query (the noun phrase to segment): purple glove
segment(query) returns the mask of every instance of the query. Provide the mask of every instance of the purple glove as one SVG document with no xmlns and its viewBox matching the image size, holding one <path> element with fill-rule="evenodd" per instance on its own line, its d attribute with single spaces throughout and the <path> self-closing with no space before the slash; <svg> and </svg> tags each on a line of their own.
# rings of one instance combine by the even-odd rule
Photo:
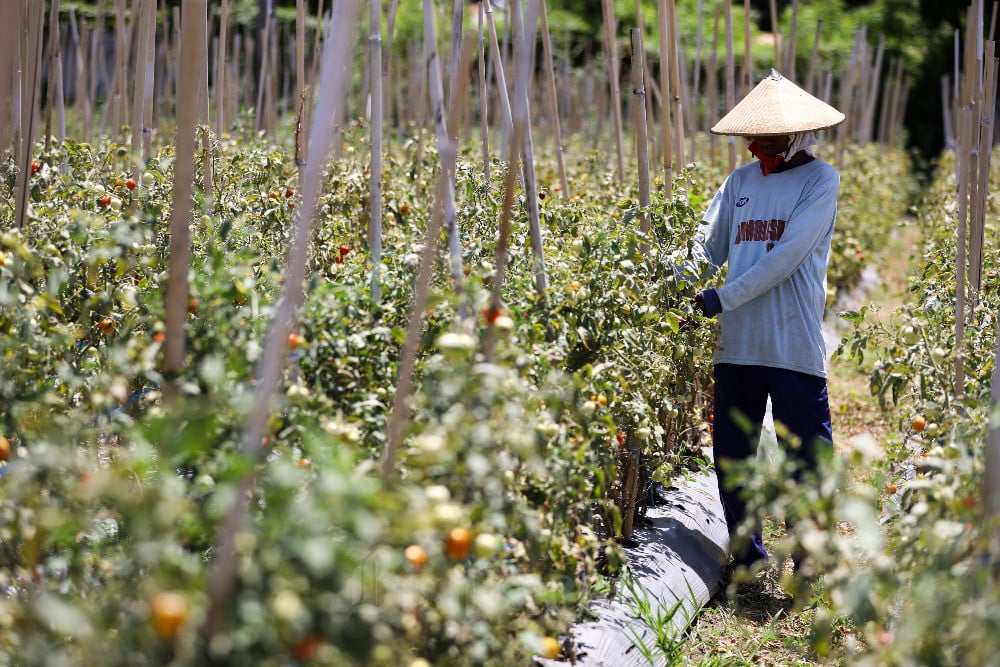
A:
<svg viewBox="0 0 1000 667">
<path fill-rule="evenodd" d="M 707 317 L 714 317 L 722 312 L 722 305 L 716 290 L 714 289 L 709 289 L 698 293 L 694 298 L 694 304 L 699 311 Z"/>
</svg>

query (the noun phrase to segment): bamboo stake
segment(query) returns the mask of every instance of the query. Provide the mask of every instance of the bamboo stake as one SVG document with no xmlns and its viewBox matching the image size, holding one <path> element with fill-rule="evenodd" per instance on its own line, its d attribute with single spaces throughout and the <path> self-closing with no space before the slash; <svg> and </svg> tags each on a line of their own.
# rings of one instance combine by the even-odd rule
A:
<svg viewBox="0 0 1000 667">
<path fill-rule="evenodd" d="M 371 0 L 370 5 L 371 38 L 370 36 L 371 114 L 370 130 L 371 138 L 369 217 L 369 245 L 372 263 L 370 285 L 372 300 L 376 303 L 380 303 L 380 267 L 382 259 L 382 145 L 383 117 L 382 64 L 381 19 L 381 0 Z"/>
<path fill-rule="evenodd" d="M 821 31 L 823 22 L 821 17 L 817 22 L 814 37 L 813 45 L 810 57 L 810 61 L 805 88 L 811 94 L 816 94 L 815 85 L 816 87 L 816 75 Z"/>
<path fill-rule="evenodd" d="M 557 164 L 560 180 L 562 198 L 568 200 L 570 196 L 569 185 L 564 160 L 564 151 L 554 71 L 552 48 L 547 16 L 546 0 L 539 0 L 539 8 L 541 24 L 543 53 L 548 94 L 549 108 L 552 117 Z"/>
<path fill-rule="evenodd" d="M 228 125 L 227 121 L 226 104 L 228 93 L 228 81 L 227 70 L 228 66 L 229 12 L 229 0 L 221 0 L 219 33 L 218 42 L 218 52 L 216 65 L 215 88 L 216 116 L 216 135 L 221 139 Z"/>
<path fill-rule="evenodd" d="M 985 45 L 985 68 L 983 85 L 979 93 L 978 149 L 976 153 L 977 164 L 975 170 L 977 181 L 973 189 L 972 214 L 970 229 L 970 284 L 977 304 L 982 286 L 983 249 L 984 243 L 986 200 L 989 193 L 989 184 L 995 103 L 996 70 L 995 65 L 995 43 L 989 40 Z"/>
<path fill-rule="evenodd" d="M 641 0 L 635 0 L 635 12 L 638 29 L 642 35 L 647 34 L 645 26 Z M 643 77 L 655 94 L 656 90 L 656 85 L 652 78 L 645 55 L 644 53 L 641 59 L 644 68 Z M 654 114 L 652 95 L 643 95 L 643 102 L 646 106 L 645 115 L 647 119 L 652 118 Z M 650 136 L 650 141 L 655 144 L 655 138 Z M 692 136 L 692 152 L 694 149 L 694 142 Z"/>
<path fill-rule="evenodd" d="M 669 44 L 670 31 L 669 26 L 669 10 L 667 6 L 667 0 L 659 0 L 658 6 L 660 61 L 660 83 L 662 98 L 660 114 L 663 158 L 663 172 L 664 194 L 666 199 L 672 198 L 673 164 L 673 135 L 671 123 L 671 101 L 672 101 L 669 71 L 670 67 Z"/>
<path fill-rule="evenodd" d="M 693 96 L 692 100 L 694 109 L 695 126 L 692 134 L 696 135 L 701 128 L 700 108 L 699 101 L 702 95 L 702 84 L 701 79 L 703 39 L 704 0 L 698 0 L 697 13 L 697 20 L 695 52 L 695 60 L 693 76 Z M 695 142 L 693 136 L 691 144 L 692 148 L 690 152 L 692 157 L 693 162 L 695 158 Z M 646 76 L 651 84 L 656 83 Z"/>
<path fill-rule="evenodd" d="M 172 199 L 170 253 L 165 300 L 165 332 L 163 366 L 164 386 L 164 399 L 170 401 L 178 398 L 180 375 L 184 366 L 185 344 L 185 326 L 188 309 L 189 287 L 187 276 L 190 253 L 190 232 L 197 118 L 197 95 L 184 95 L 177 98 L 176 119 L 177 124 L 174 169 L 174 183 Z M 206 24 L 207 16 L 207 0 L 184 0 L 182 13 L 179 79 L 183 81 L 199 81 L 207 44 Z"/>
<path fill-rule="evenodd" d="M 0 40 L 9 47 L 0 50 L 0 157 L 8 149 L 10 141 L 16 133 L 14 129 L 15 103 L 14 87 L 15 81 L 15 70 L 21 69 L 20 50 L 20 31 L 22 23 L 22 0 L 4 0 L 0 5 L 7 20 L 0 21 Z M 15 153 L 15 159 L 19 158 Z"/>
<path fill-rule="evenodd" d="M 480 136 L 482 152 L 483 172 L 483 181 L 487 196 L 490 192 L 490 180 L 491 176 L 489 138 L 489 97 L 486 62 L 485 12 L 481 4 L 477 12 L 478 34 L 479 107 L 480 117 Z"/>
<path fill-rule="evenodd" d="M 888 143 L 895 146 L 896 140 L 896 132 L 902 120 L 902 116 L 905 110 L 904 91 L 904 80 L 905 70 L 904 63 L 900 60 L 897 67 L 896 74 L 893 84 L 893 91 L 891 97 L 892 102 L 890 108 Z"/>
<path fill-rule="evenodd" d="M 713 38 L 708 67 L 708 98 L 707 103 L 709 111 L 706 115 L 703 129 L 709 137 L 710 151 L 710 164 L 714 167 L 718 162 L 718 136 L 709 132 L 718 112 L 718 53 L 720 34 L 720 6 L 718 0 L 714 3 L 713 30 Z"/>
<path fill-rule="evenodd" d="M 672 106 L 674 123 L 672 127 L 675 134 L 673 142 L 673 147 L 676 152 L 675 162 L 682 170 L 687 163 L 685 156 L 684 141 L 684 111 L 680 67 L 680 55 L 679 36 L 675 0 L 667 0 L 669 40 L 670 48 L 669 54 L 670 88 L 672 95 Z"/>
<path fill-rule="evenodd" d="M 516 122 L 509 149 L 505 178 L 501 216 L 496 247 L 496 262 L 492 280 L 489 313 L 500 314 L 502 310 L 501 294 L 506 273 L 509 242 L 512 225 L 511 221 L 516 192 L 516 164 L 521 151 L 521 138 L 524 134 L 521 125 L 523 120 L 519 117 Z M 491 316 L 488 320 L 488 327 L 483 346 L 484 359 L 488 362 L 493 361 L 496 336 L 494 325 L 495 319 Z"/>
<path fill-rule="evenodd" d="M 869 78 L 868 94 L 864 106 L 860 141 L 862 145 L 872 142 L 875 112 L 881 80 L 882 65 L 885 51 L 885 41 L 884 36 L 880 36 L 879 43 L 876 51 L 875 62 Z"/>
<path fill-rule="evenodd" d="M 110 134 L 114 137 L 119 137 L 124 124 L 128 123 L 127 114 L 127 76 L 129 61 L 130 26 L 126 21 L 126 0 L 115 0 L 116 22 L 116 46 L 115 77 L 113 90 L 111 123 Z"/>
<path fill-rule="evenodd" d="M 390 129 L 393 125 L 394 111 L 392 105 L 393 98 L 392 53 L 392 48 L 394 36 L 394 29 L 399 0 L 392 0 L 388 14 L 387 25 L 386 44 L 383 54 L 383 89 L 387 91 L 386 100 L 386 107 L 384 111 L 385 118 L 389 119 Z M 402 106 L 397 102 L 397 110 Z M 402 123 L 397 124 L 401 127 Z M 391 131 L 389 136 L 391 140 Z"/>
<path fill-rule="evenodd" d="M 975 116 L 975 109 L 971 103 L 964 106 L 961 111 L 959 152 L 957 158 L 959 166 L 957 234 L 956 285 L 954 384 L 956 397 L 961 397 L 964 393 L 964 339 L 967 271 L 968 207 L 969 174 L 973 139 L 973 124 Z"/>
<path fill-rule="evenodd" d="M 747 95 L 753 87 L 752 52 L 751 15 L 751 11 L 750 0 L 744 0 L 744 54 L 742 76 L 743 89 L 741 99 Z"/>
<path fill-rule="evenodd" d="M 266 114 L 264 110 L 267 89 L 269 85 L 270 77 L 269 67 L 270 63 L 269 55 L 270 51 L 271 29 L 272 23 L 270 19 L 273 11 L 272 0 L 266 0 L 265 13 L 261 36 L 260 63 L 260 70 L 258 74 L 257 91 L 257 100 L 255 108 L 257 118 L 256 129 L 260 131 L 266 128 Z"/>
<path fill-rule="evenodd" d="M 650 204 L 650 192 L 647 124 L 645 99 L 646 95 L 644 80 L 644 49 L 641 30 L 632 29 L 630 33 L 632 52 L 632 76 L 633 94 L 637 99 L 637 103 L 633 105 L 637 157 L 640 215 L 639 213 L 640 232 L 647 237 L 650 231 L 650 224 L 647 211 Z M 644 242 L 641 248 L 643 254 L 648 253 L 648 244 Z"/>
<path fill-rule="evenodd" d="M 793 81 L 797 80 L 796 75 L 795 58 L 796 40 L 797 17 L 799 5 L 799 0 L 793 0 L 792 5 L 792 13 L 789 38 L 785 56 L 786 58 L 785 64 L 786 76 Z"/>
<path fill-rule="evenodd" d="M 726 2 L 724 11 L 726 38 L 726 59 L 725 82 L 726 105 L 729 110 L 735 106 L 735 71 L 733 47 L 733 31 L 730 2 Z M 736 138 L 728 135 L 728 171 L 732 172 L 736 166 Z"/>
<path fill-rule="evenodd" d="M 148 36 L 146 45 L 145 66 L 141 74 L 146 80 L 142 102 L 142 116 L 135 120 L 142 125 L 142 160 L 144 164 L 148 162 L 151 156 L 152 150 L 153 114 L 156 83 L 155 77 L 156 47 L 156 26 L 157 12 L 155 0 L 153 0 L 146 15 L 146 22 L 145 31 Z"/>
<path fill-rule="evenodd" d="M 781 57 L 780 40 L 781 32 L 779 28 L 779 19 L 776 4 L 776 0 L 769 0 L 769 5 L 771 24 L 771 30 L 773 39 L 774 51 L 774 63 L 776 68 L 782 61 Z"/>
<path fill-rule="evenodd" d="M 519 58 L 516 82 L 513 114 L 515 118 L 521 117 L 522 127 L 522 176 L 528 212 L 529 233 L 531 246 L 536 291 L 543 305 L 547 300 L 546 295 L 548 284 L 545 262 L 543 240 L 540 218 L 538 192 L 534 164 L 533 143 L 529 97 L 530 87 L 531 58 L 534 48 L 538 9 L 537 0 L 529 0 L 527 16 L 522 17 L 520 0 L 513 0 L 511 11 L 514 31 L 519 42 Z"/>
<path fill-rule="evenodd" d="M 41 79 L 42 37 L 44 18 L 44 3 L 27 3 L 27 20 L 23 22 L 20 45 L 21 51 L 20 58 L 25 72 L 19 82 L 15 82 L 19 99 L 15 101 L 18 117 L 15 125 L 18 129 L 16 158 L 19 169 L 15 181 L 16 210 L 15 215 L 15 227 L 23 228 L 28 206 L 30 167 L 37 128 L 37 112 L 39 91 Z"/>
<path fill-rule="evenodd" d="M 461 55 L 465 0 L 453 0 L 451 19 L 451 43 L 449 52 L 448 73 L 448 99 L 447 107 L 449 111 L 454 108 L 458 87 L 459 67 Z M 457 139 L 457 134 L 452 137 Z M 453 132 L 457 129 L 452 127 Z"/>
<path fill-rule="evenodd" d="M 48 101 L 46 112 L 45 151 L 49 151 L 51 147 L 52 133 L 52 116 L 56 113 L 59 129 L 59 145 L 63 146 L 65 142 L 65 117 L 60 27 L 59 22 L 59 14 L 60 4 L 59 0 L 52 0 L 49 20 Z"/>
<path fill-rule="evenodd" d="M 352 0 L 339 0 L 334 7 L 330 39 L 326 42 L 323 58 L 319 95 L 307 160 L 308 167 L 287 259 L 287 276 L 282 295 L 270 325 L 257 375 L 258 381 L 254 397 L 254 408 L 248 415 L 241 442 L 242 453 L 249 459 L 258 459 L 263 448 L 262 439 L 273 408 L 273 400 L 287 356 L 287 341 L 297 313 L 303 305 L 311 223 L 315 219 L 317 205 L 333 136 L 332 127 L 343 112 L 343 89 L 349 70 L 344 67 L 356 25 L 356 3 Z M 221 527 L 214 551 L 216 557 L 208 583 L 208 609 L 199 633 L 208 641 L 222 629 L 236 564 L 235 541 L 246 520 L 254 477 L 251 472 L 239 481 L 231 507 Z"/>
<path fill-rule="evenodd" d="M 448 236 L 450 265 L 453 286 L 459 301 L 459 315 L 462 320 L 467 316 L 467 306 L 463 303 L 464 291 L 464 274 L 461 251 L 461 242 L 457 219 L 455 190 L 457 147 L 455 139 L 457 132 L 449 130 L 446 113 L 440 62 L 437 50 L 437 41 L 432 0 L 424 0 L 424 54 L 428 69 L 429 91 L 441 170 L 447 175 L 442 203 L 444 210 L 444 224 Z M 459 84 L 456 78 L 456 95 Z"/>
<path fill-rule="evenodd" d="M 625 183 L 624 143 L 621 110 L 621 97 L 618 68 L 616 25 L 613 6 L 613 0 L 602 0 L 605 49 L 607 57 L 614 136 L 616 144 L 616 168 L 618 183 Z"/>
<path fill-rule="evenodd" d="M 133 102 L 133 114 L 132 139 L 129 169 L 136 180 L 140 180 L 143 167 L 141 156 L 142 143 L 144 131 L 145 105 L 147 97 L 147 88 L 151 83 L 146 75 L 149 55 L 149 41 L 155 41 L 155 35 L 151 35 L 148 30 L 149 26 L 148 14 L 155 9 L 151 0 L 136 0 L 132 10 L 137 12 L 136 24 L 137 28 L 136 69 L 135 86 Z M 133 198 L 133 206 L 137 207 L 138 201 Z"/>
<path fill-rule="evenodd" d="M 993 42 L 996 30 L 998 10 L 998 6 L 1000 3 L 998 0 L 994 0 L 992 7 L 990 26 L 987 40 Z"/>
<path fill-rule="evenodd" d="M 205 35 L 204 54 L 199 66 L 197 87 L 198 95 L 198 121 L 202 143 L 203 191 L 205 211 L 214 211 L 213 163 L 212 156 L 209 80 L 209 44 L 208 17 L 206 13 L 204 31 Z"/>
<path fill-rule="evenodd" d="M 81 32 L 74 7 L 69 7 L 70 40 L 73 46 L 73 91 L 75 112 L 85 127 L 89 121 L 90 111 L 90 102 L 87 92 L 88 75 L 87 71 L 88 67 L 85 57 L 84 46 L 87 40 L 86 32 Z"/>
<path fill-rule="evenodd" d="M 507 134 L 513 131 L 512 112 L 505 72 L 504 60 L 498 39 L 493 17 L 493 10 L 490 0 L 483 0 L 486 16 L 486 21 L 490 38 L 491 52 L 495 65 L 495 70 L 497 78 L 497 85 L 501 103 L 502 119 L 502 127 Z"/>
</svg>

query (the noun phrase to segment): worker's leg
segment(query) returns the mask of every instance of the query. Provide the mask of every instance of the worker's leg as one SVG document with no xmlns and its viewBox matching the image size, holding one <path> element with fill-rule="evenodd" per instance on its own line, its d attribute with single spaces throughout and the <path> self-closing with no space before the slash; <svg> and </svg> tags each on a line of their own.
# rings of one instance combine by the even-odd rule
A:
<svg viewBox="0 0 1000 667">
<path fill-rule="evenodd" d="M 815 470 L 820 450 L 832 447 L 832 430 L 826 378 L 783 369 L 769 369 L 769 391 L 772 401 L 772 412 L 775 423 L 783 424 L 799 443 L 799 447 L 789 452 L 792 458 L 798 461 L 802 470 Z"/>
<path fill-rule="evenodd" d="M 765 370 L 760 367 L 728 364 L 716 364 L 715 369 L 715 388 L 713 448 L 720 493 L 731 540 L 735 537 L 737 528 L 744 520 L 746 513 L 746 504 L 742 496 L 743 488 L 732 484 L 728 464 L 745 461 L 755 455 L 767 402 L 767 383 Z M 756 544 L 731 545 L 730 550 L 737 560 L 748 562 L 767 556 L 761 545 L 758 534 Z"/>
<path fill-rule="evenodd" d="M 775 422 L 783 424 L 799 443 L 795 449 L 785 446 L 790 457 L 797 462 L 798 466 L 795 476 L 796 481 L 800 481 L 806 471 L 815 471 L 821 450 L 832 448 L 832 430 L 826 380 L 821 377 L 779 369 L 772 369 L 770 375 L 770 390 L 772 401 L 772 411 Z M 794 568 L 798 570 L 803 561 L 803 554 L 793 553 Z"/>
</svg>

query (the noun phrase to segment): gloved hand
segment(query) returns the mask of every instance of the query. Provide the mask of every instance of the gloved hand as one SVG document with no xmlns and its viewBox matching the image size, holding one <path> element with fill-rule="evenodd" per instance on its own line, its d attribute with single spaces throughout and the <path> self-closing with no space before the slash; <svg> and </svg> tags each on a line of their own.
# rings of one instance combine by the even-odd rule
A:
<svg viewBox="0 0 1000 667">
<path fill-rule="evenodd" d="M 710 289 L 697 293 L 692 300 L 693 304 L 697 310 L 707 317 L 714 317 L 722 312 L 722 307 L 721 302 L 715 289 Z"/>
</svg>

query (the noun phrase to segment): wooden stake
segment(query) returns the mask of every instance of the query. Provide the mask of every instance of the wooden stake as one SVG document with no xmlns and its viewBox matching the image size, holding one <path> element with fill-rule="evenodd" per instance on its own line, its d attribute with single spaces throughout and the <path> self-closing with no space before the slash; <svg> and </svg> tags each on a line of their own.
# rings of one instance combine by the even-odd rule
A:
<svg viewBox="0 0 1000 667">
<path fill-rule="evenodd" d="M 776 4 L 776 0 L 769 0 L 769 6 L 771 23 L 771 27 L 774 49 L 774 66 L 777 67 L 782 63 L 780 46 L 781 36 L 781 32 L 779 28 L 778 15 Z"/>
<path fill-rule="evenodd" d="M 15 112 L 14 105 L 16 101 L 14 93 L 15 71 L 21 69 L 20 31 L 22 24 L 22 16 L 23 4 L 22 0 L 1 0 L 0 7 L 5 18 L 0 24 L 0 42 L 8 46 L 0 50 L 0 157 L 8 148 L 11 140 L 15 134 Z"/>
<path fill-rule="evenodd" d="M 726 2 L 725 7 L 726 54 L 725 87 L 727 109 L 731 110 L 735 105 L 735 69 L 733 47 L 733 30 L 730 3 Z M 732 172 L 736 166 L 736 138 L 728 135 L 728 171 Z"/>
<path fill-rule="evenodd" d="M 714 167 L 718 162 L 718 137 L 709 131 L 715 122 L 719 107 L 718 98 L 719 91 L 718 80 L 718 53 L 720 34 L 720 6 L 718 0 L 714 3 L 713 30 L 713 38 L 708 67 L 707 102 L 708 108 L 703 129 L 709 137 L 710 151 L 710 164 Z"/>
<path fill-rule="evenodd" d="M 671 124 L 671 108 L 672 100 L 670 80 L 670 46 L 669 11 L 666 0 L 659 0 L 658 7 L 660 59 L 660 85 L 662 96 L 662 103 L 660 112 L 663 159 L 663 172 L 664 194 L 666 199 L 670 199 L 672 195 L 673 165 L 673 132 Z"/>
<path fill-rule="evenodd" d="M 649 236 L 650 224 L 647 211 L 650 204 L 650 194 L 648 144 L 644 74 L 644 49 L 641 31 L 633 28 L 630 32 L 632 55 L 632 62 L 631 66 L 633 91 L 637 101 L 633 106 L 636 141 L 640 215 L 639 213 L 640 231 L 644 236 Z M 641 248 L 643 254 L 648 253 L 648 244 L 644 242 Z"/>
<path fill-rule="evenodd" d="M 752 45 L 751 22 L 751 11 L 750 0 L 744 0 L 744 55 L 742 73 L 742 79 L 743 87 L 741 99 L 747 95 L 752 90 L 754 79 L 752 65 Z"/>
<path fill-rule="evenodd" d="M 531 57 L 534 50 L 538 8 L 537 0 L 528 0 L 528 13 L 522 18 L 520 0 L 513 0 L 511 10 L 514 32 L 518 40 L 519 53 L 513 113 L 515 119 L 520 119 L 522 130 L 522 176 L 526 201 L 536 292 L 542 303 L 547 303 L 546 292 L 548 288 L 548 282 L 545 264 L 542 230 L 540 220 L 538 192 L 534 164 L 530 105 L 529 101 L 531 62 Z"/>
<path fill-rule="evenodd" d="M 821 31 L 823 22 L 820 17 L 817 21 L 812 50 L 810 57 L 810 62 L 806 80 L 805 89 L 811 94 L 816 95 L 816 75 Z"/>
<path fill-rule="evenodd" d="M 795 61 L 797 18 L 799 5 L 799 0 L 793 0 L 792 7 L 792 13 L 789 38 L 786 54 L 786 76 L 796 82 L 796 65 Z"/>
<path fill-rule="evenodd" d="M 969 281 L 977 304 L 982 287 L 983 248 L 985 237 L 985 221 L 987 198 L 989 194 L 989 185 L 996 93 L 995 42 L 989 41 L 985 43 L 985 68 L 983 85 L 977 105 L 979 111 L 978 126 L 978 149 L 976 153 L 977 166 L 975 170 L 977 181 L 973 189 L 972 216 L 970 227 L 970 274 Z"/>
<path fill-rule="evenodd" d="M 65 143 L 65 119 L 61 39 L 59 21 L 60 0 L 52 0 L 51 5 L 49 25 L 49 70 L 48 102 L 46 114 L 45 151 L 49 151 L 51 146 L 52 132 L 52 116 L 56 113 L 59 134 L 58 141 L 61 148 Z"/>
<path fill-rule="evenodd" d="M 557 165 L 560 179 L 562 199 L 569 199 L 570 195 L 568 179 L 564 162 L 562 133 L 557 98 L 557 92 L 554 71 L 552 47 L 547 16 L 546 0 L 539 0 L 539 7 L 541 23 L 543 52 L 549 107 L 549 111 L 552 117 Z"/>
<path fill-rule="evenodd" d="M 229 29 L 229 0 L 221 0 L 220 17 L 215 83 L 216 121 L 216 135 L 221 139 L 228 125 L 226 104 L 228 95 L 228 71 L 229 53 L 228 49 Z"/>
<path fill-rule="evenodd" d="M 143 135 L 146 128 L 144 123 L 145 115 L 145 103 L 152 100 L 152 81 L 148 75 L 151 71 L 150 54 L 150 42 L 155 42 L 155 35 L 148 30 L 154 25 L 149 22 L 149 13 L 155 11 L 155 0 L 137 0 L 132 10 L 138 12 L 135 21 L 137 39 L 135 77 L 135 86 L 133 102 L 133 120 L 129 170 L 137 181 L 141 180 L 144 163 L 142 156 Z M 138 200 L 133 198 L 133 205 L 137 206 Z"/>
<path fill-rule="evenodd" d="M 489 145 L 489 96 L 486 61 L 485 11 L 482 5 L 479 5 L 477 13 L 478 32 L 479 36 L 478 45 L 479 101 L 480 123 L 480 137 L 482 153 L 483 173 L 483 182 L 487 196 L 490 192 L 491 167 L 490 163 L 491 157 Z"/>
<path fill-rule="evenodd" d="M 28 207 L 30 168 L 37 129 L 38 101 L 41 78 L 42 40 L 44 17 L 44 3 L 28 3 L 22 16 L 28 19 L 22 23 L 20 46 L 20 59 L 24 69 L 19 81 L 15 81 L 16 96 L 15 101 L 15 127 L 18 134 L 16 138 L 16 161 L 19 168 L 15 182 L 16 209 L 15 214 L 15 226 L 19 228 L 23 227 Z"/>
<path fill-rule="evenodd" d="M 165 331 L 163 369 L 165 384 L 163 388 L 164 400 L 171 401 L 179 397 L 181 373 L 184 367 L 185 343 L 185 326 L 188 310 L 189 288 L 187 275 L 190 255 L 190 232 L 197 118 L 198 114 L 197 95 L 183 95 L 177 97 L 176 120 L 177 125 L 174 170 L 174 182 L 170 220 L 171 230 L 169 264 L 165 300 Z M 184 0 L 182 15 L 179 80 L 197 82 L 206 56 L 207 38 L 206 30 L 207 0 Z"/>
<path fill-rule="evenodd" d="M 621 96 L 619 78 L 617 49 L 616 26 L 613 4 L 613 0 L 602 0 L 605 49 L 607 59 L 614 135 L 616 146 L 616 175 L 619 183 L 624 183 L 625 179 L 624 146 L 621 110 Z"/>
<path fill-rule="evenodd" d="M 370 21 L 371 25 L 370 50 L 371 102 L 371 119 L 370 124 L 371 146 L 369 185 L 369 245 L 372 266 L 370 284 L 372 299 L 375 303 L 380 303 L 380 267 L 382 259 L 382 146 L 383 114 L 381 17 L 381 0 L 371 0 Z"/>
<path fill-rule="evenodd" d="M 669 40 L 670 88 L 672 95 L 672 109 L 674 122 L 672 128 L 675 134 L 673 142 L 673 147 L 675 151 L 674 163 L 682 169 L 688 164 L 685 157 L 684 138 L 684 110 L 680 66 L 680 55 L 679 36 L 675 0 L 667 0 Z"/>
<path fill-rule="evenodd" d="M 486 21 L 490 39 L 492 57 L 495 64 L 495 70 L 497 78 L 497 85 L 501 103 L 501 114 L 502 127 L 509 137 L 509 133 L 513 131 L 512 111 L 508 91 L 508 86 L 505 75 L 505 68 L 502 50 L 498 41 L 497 34 L 493 18 L 493 10 L 490 0 L 482 0 L 485 7 Z"/>
</svg>

